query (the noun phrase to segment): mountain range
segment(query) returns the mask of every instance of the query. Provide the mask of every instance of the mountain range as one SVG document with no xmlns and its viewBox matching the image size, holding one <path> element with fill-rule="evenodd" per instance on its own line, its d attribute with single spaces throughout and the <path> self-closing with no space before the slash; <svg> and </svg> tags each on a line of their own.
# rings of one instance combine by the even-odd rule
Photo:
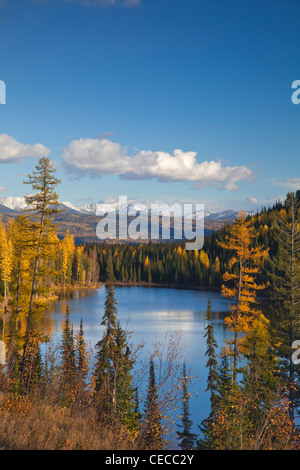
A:
<svg viewBox="0 0 300 470">
<path fill-rule="evenodd" d="M 96 235 L 96 226 L 100 219 L 96 214 L 97 206 L 101 203 L 92 203 L 80 205 L 76 205 L 67 201 L 59 202 L 59 208 L 64 211 L 56 215 L 55 220 L 58 224 L 58 236 L 63 237 L 67 229 L 73 234 L 77 243 L 92 242 L 99 241 Z M 238 215 L 238 211 L 230 210 L 225 210 L 217 212 L 204 211 L 204 226 L 206 234 L 212 231 L 220 228 L 226 223 L 232 223 Z M 0 199 L 0 216 L 5 224 L 9 218 L 18 216 L 26 206 L 25 197 L 14 197 L 11 196 Z M 138 211 L 140 207 L 138 203 L 130 206 L 135 210 Z M 119 203 L 112 203 L 114 209 L 118 209 Z"/>
</svg>

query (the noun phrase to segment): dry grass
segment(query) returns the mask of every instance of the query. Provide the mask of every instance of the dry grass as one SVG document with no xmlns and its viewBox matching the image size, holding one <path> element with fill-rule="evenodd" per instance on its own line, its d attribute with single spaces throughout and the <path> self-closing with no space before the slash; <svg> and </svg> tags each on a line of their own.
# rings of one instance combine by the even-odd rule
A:
<svg viewBox="0 0 300 470">
<path fill-rule="evenodd" d="M 110 430 L 106 428 L 102 428 L 97 425 L 92 410 L 89 415 L 79 416 L 72 416 L 70 410 L 65 408 L 54 407 L 43 403 L 39 404 L 30 403 L 26 398 L 17 399 L 10 396 L 2 397 L 0 407 L 0 450 L 111 450 L 134 449 L 134 446 L 126 436 L 122 436 L 122 432 L 114 433 Z"/>
</svg>

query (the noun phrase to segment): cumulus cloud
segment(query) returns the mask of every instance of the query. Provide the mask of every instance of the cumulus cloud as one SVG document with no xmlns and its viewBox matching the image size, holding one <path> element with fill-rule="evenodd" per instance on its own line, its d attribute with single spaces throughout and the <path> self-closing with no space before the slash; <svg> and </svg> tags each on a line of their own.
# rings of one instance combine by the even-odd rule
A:
<svg viewBox="0 0 300 470">
<path fill-rule="evenodd" d="M 138 151 L 133 155 L 128 155 L 127 151 L 119 144 L 108 139 L 83 138 L 72 141 L 63 151 L 64 166 L 72 173 L 78 175 L 85 174 L 92 177 L 100 177 L 106 174 L 117 175 L 124 179 L 156 179 L 160 181 L 193 181 L 197 187 L 209 185 L 217 186 L 223 189 L 234 190 L 238 188 L 237 183 L 251 180 L 254 176 L 253 172 L 245 166 L 224 166 L 221 162 L 213 161 L 204 161 L 197 163 L 197 153 L 192 151 L 185 152 L 179 149 L 175 149 L 172 154 L 167 152 L 146 150 Z"/>
<path fill-rule="evenodd" d="M 283 186 L 292 190 L 300 190 L 300 177 L 293 177 L 289 178 L 282 178 L 276 181 L 281 186 Z"/>
<path fill-rule="evenodd" d="M 12 137 L 5 134 L 0 134 L 0 163 L 9 163 L 21 160 L 28 157 L 36 157 L 47 156 L 51 153 L 49 149 L 43 145 L 39 143 L 32 145 L 28 144 L 24 144 L 18 141 Z"/>
<path fill-rule="evenodd" d="M 255 197 L 250 196 L 250 197 L 247 198 L 248 201 L 252 203 L 256 204 L 260 201 Z"/>
</svg>

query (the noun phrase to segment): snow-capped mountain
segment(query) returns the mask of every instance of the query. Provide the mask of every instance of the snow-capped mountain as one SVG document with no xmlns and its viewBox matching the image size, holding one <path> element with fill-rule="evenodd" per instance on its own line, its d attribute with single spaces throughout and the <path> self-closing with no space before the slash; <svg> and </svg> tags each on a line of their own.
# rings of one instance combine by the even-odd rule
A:
<svg viewBox="0 0 300 470">
<path fill-rule="evenodd" d="M 206 216 L 207 218 L 220 219 L 225 219 L 223 218 L 230 219 L 235 219 L 238 214 L 238 211 L 230 210 L 225 210 L 221 211 L 214 213 L 209 212 Z"/>
<path fill-rule="evenodd" d="M 71 203 L 67 201 L 63 201 L 62 204 L 67 207 L 74 210 L 79 211 L 78 207 Z"/>
<path fill-rule="evenodd" d="M 0 198 L 0 203 L 10 209 L 20 211 L 20 210 L 25 208 L 26 206 L 25 198 L 23 197 L 5 197 L 1 199 Z"/>
<path fill-rule="evenodd" d="M 68 201 L 59 202 L 59 209 L 65 209 L 58 216 L 59 223 L 58 236 L 63 237 L 67 229 L 75 234 L 75 239 L 77 243 L 99 242 L 99 236 L 95 229 L 100 219 L 96 212 L 99 203 L 94 203 L 78 205 Z M 170 224 L 169 214 L 170 206 L 166 206 L 165 217 L 161 219 L 155 214 L 151 212 L 151 206 L 143 205 L 128 199 L 128 205 L 132 211 L 129 216 L 139 215 L 140 231 L 142 237 L 143 230 L 146 230 L 144 239 L 148 239 L 148 234 L 149 222 L 151 222 L 151 237 L 158 239 L 159 232 L 165 229 L 164 238 L 171 234 L 171 238 L 182 229 L 182 217 L 175 217 Z M 189 224 L 184 227 L 189 230 L 195 227 L 195 221 L 204 221 L 204 232 L 207 234 L 222 227 L 226 223 L 233 223 L 239 211 L 226 210 L 217 212 L 213 210 L 209 211 L 205 209 L 204 214 L 204 220 L 202 211 L 194 213 L 194 206 L 189 216 L 184 220 Z M 22 209 L 26 208 L 25 197 L 5 197 L 0 200 L 0 216 L 5 224 L 8 219 L 19 215 Z M 110 198 L 102 202 L 111 204 L 114 211 L 119 209 L 119 203 Z M 148 219 L 151 213 L 151 221 Z"/>
<path fill-rule="evenodd" d="M 92 214 L 96 214 L 97 206 L 98 208 L 99 203 L 88 203 L 90 204 L 85 204 L 77 206 L 77 211 L 78 209 L 81 213 Z"/>
<path fill-rule="evenodd" d="M 88 203 L 80 205 L 76 205 L 68 201 L 60 201 L 60 208 L 65 209 L 67 214 L 85 214 L 96 215 L 97 208 L 101 203 Z M 10 196 L 0 199 L 0 205 L 4 206 L 9 209 L 13 211 L 20 211 L 26 207 L 25 197 L 14 197 Z M 204 210 L 204 218 L 211 220 L 234 220 L 238 214 L 238 211 L 232 210 L 224 210 L 217 212 L 213 212 L 208 210 Z M 134 203 L 128 199 L 128 204 L 134 213 L 135 212 L 140 211 L 143 206 L 138 203 Z M 119 202 L 113 201 L 114 202 L 106 201 L 105 200 L 104 204 L 110 203 L 114 211 L 119 209 Z M 193 216 L 198 215 L 193 212 Z M 251 214 L 253 212 L 247 212 L 247 214 Z M 1 206 L 0 211 L 1 213 Z"/>
</svg>

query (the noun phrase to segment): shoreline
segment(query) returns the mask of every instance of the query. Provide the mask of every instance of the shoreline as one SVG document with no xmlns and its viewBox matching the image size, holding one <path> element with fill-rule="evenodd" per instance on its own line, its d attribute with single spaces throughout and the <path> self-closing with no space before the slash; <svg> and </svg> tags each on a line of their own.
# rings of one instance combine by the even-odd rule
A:
<svg viewBox="0 0 300 470">
<path fill-rule="evenodd" d="M 157 283 L 151 282 L 151 283 L 144 281 L 135 282 L 127 281 L 115 281 L 111 282 L 116 286 L 122 287 L 151 287 L 164 288 L 184 290 L 195 290 L 221 292 L 219 288 L 211 286 L 207 287 L 203 286 L 185 286 L 172 283 Z M 91 290 L 100 288 L 108 284 L 108 281 L 101 281 L 101 282 L 88 286 L 69 285 L 67 286 L 59 286 L 55 288 L 55 292 L 59 291 L 70 290 L 68 291 L 75 290 Z"/>
<path fill-rule="evenodd" d="M 151 282 L 151 283 L 143 281 L 136 282 L 120 281 L 114 281 L 113 284 L 117 286 L 131 287 L 148 287 L 165 288 L 182 290 L 209 291 L 220 292 L 220 289 L 212 286 L 207 287 L 203 286 L 186 286 L 170 283 L 157 283 Z M 107 284 L 107 282 L 103 282 L 103 284 Z"/>
<path fill-rule="evenodd" d="M 145 287 L 166 288 L 176 290 L 206 291 L 217 292 L 221 293 L 221 289 L 214 286 L 194 286 L 180 285 L 172 283 L 158 283 L 142 281 L 135 282 L 129 281 L 113 281 L 113 285 L 120 287 Z M 62 286 L 58 286 L 54 291 L 73 290 L 92 290 L 101 288 L 109 283 L 106 281 L 101 281 L 89 286 L 80 286 L 76 285 Z M 270 299 L 268 293 L 258 295 L 256 298 L 259 301 L 266 301 Z"/>
<path fill-rule="evenodd" d="M 185 286 L 172 283 L 158 283 L 142 281 L 137 282 L 123 281 L 113 281 L 113 285 L 120 287 L 135 287 L 158 288 L 165 288 L 175 290 L 182 290 L 199 291 L 206 292 L 204 291 L 219 292 L 221 295 L 221 289 L 213 286 Z M 55 303 L 59 300 L 57 295 L 64 291 L 87 290 L 95 290 L 99 289 L 108 284 L 108 281 L 101 281 L 91 285 L 83 286 L 76 285 L 58 286 L 54 289 L 52 294 L 49 299 L 49 304 Z M 262 294 L 256 297 L 257 301 L 263 302 L 267 302 L 269 299 L 268 292 L 264 295 Z M 0 302 L 0 316 L 2 317 L 4 314 L 4 307 Z"/>
</svg>

